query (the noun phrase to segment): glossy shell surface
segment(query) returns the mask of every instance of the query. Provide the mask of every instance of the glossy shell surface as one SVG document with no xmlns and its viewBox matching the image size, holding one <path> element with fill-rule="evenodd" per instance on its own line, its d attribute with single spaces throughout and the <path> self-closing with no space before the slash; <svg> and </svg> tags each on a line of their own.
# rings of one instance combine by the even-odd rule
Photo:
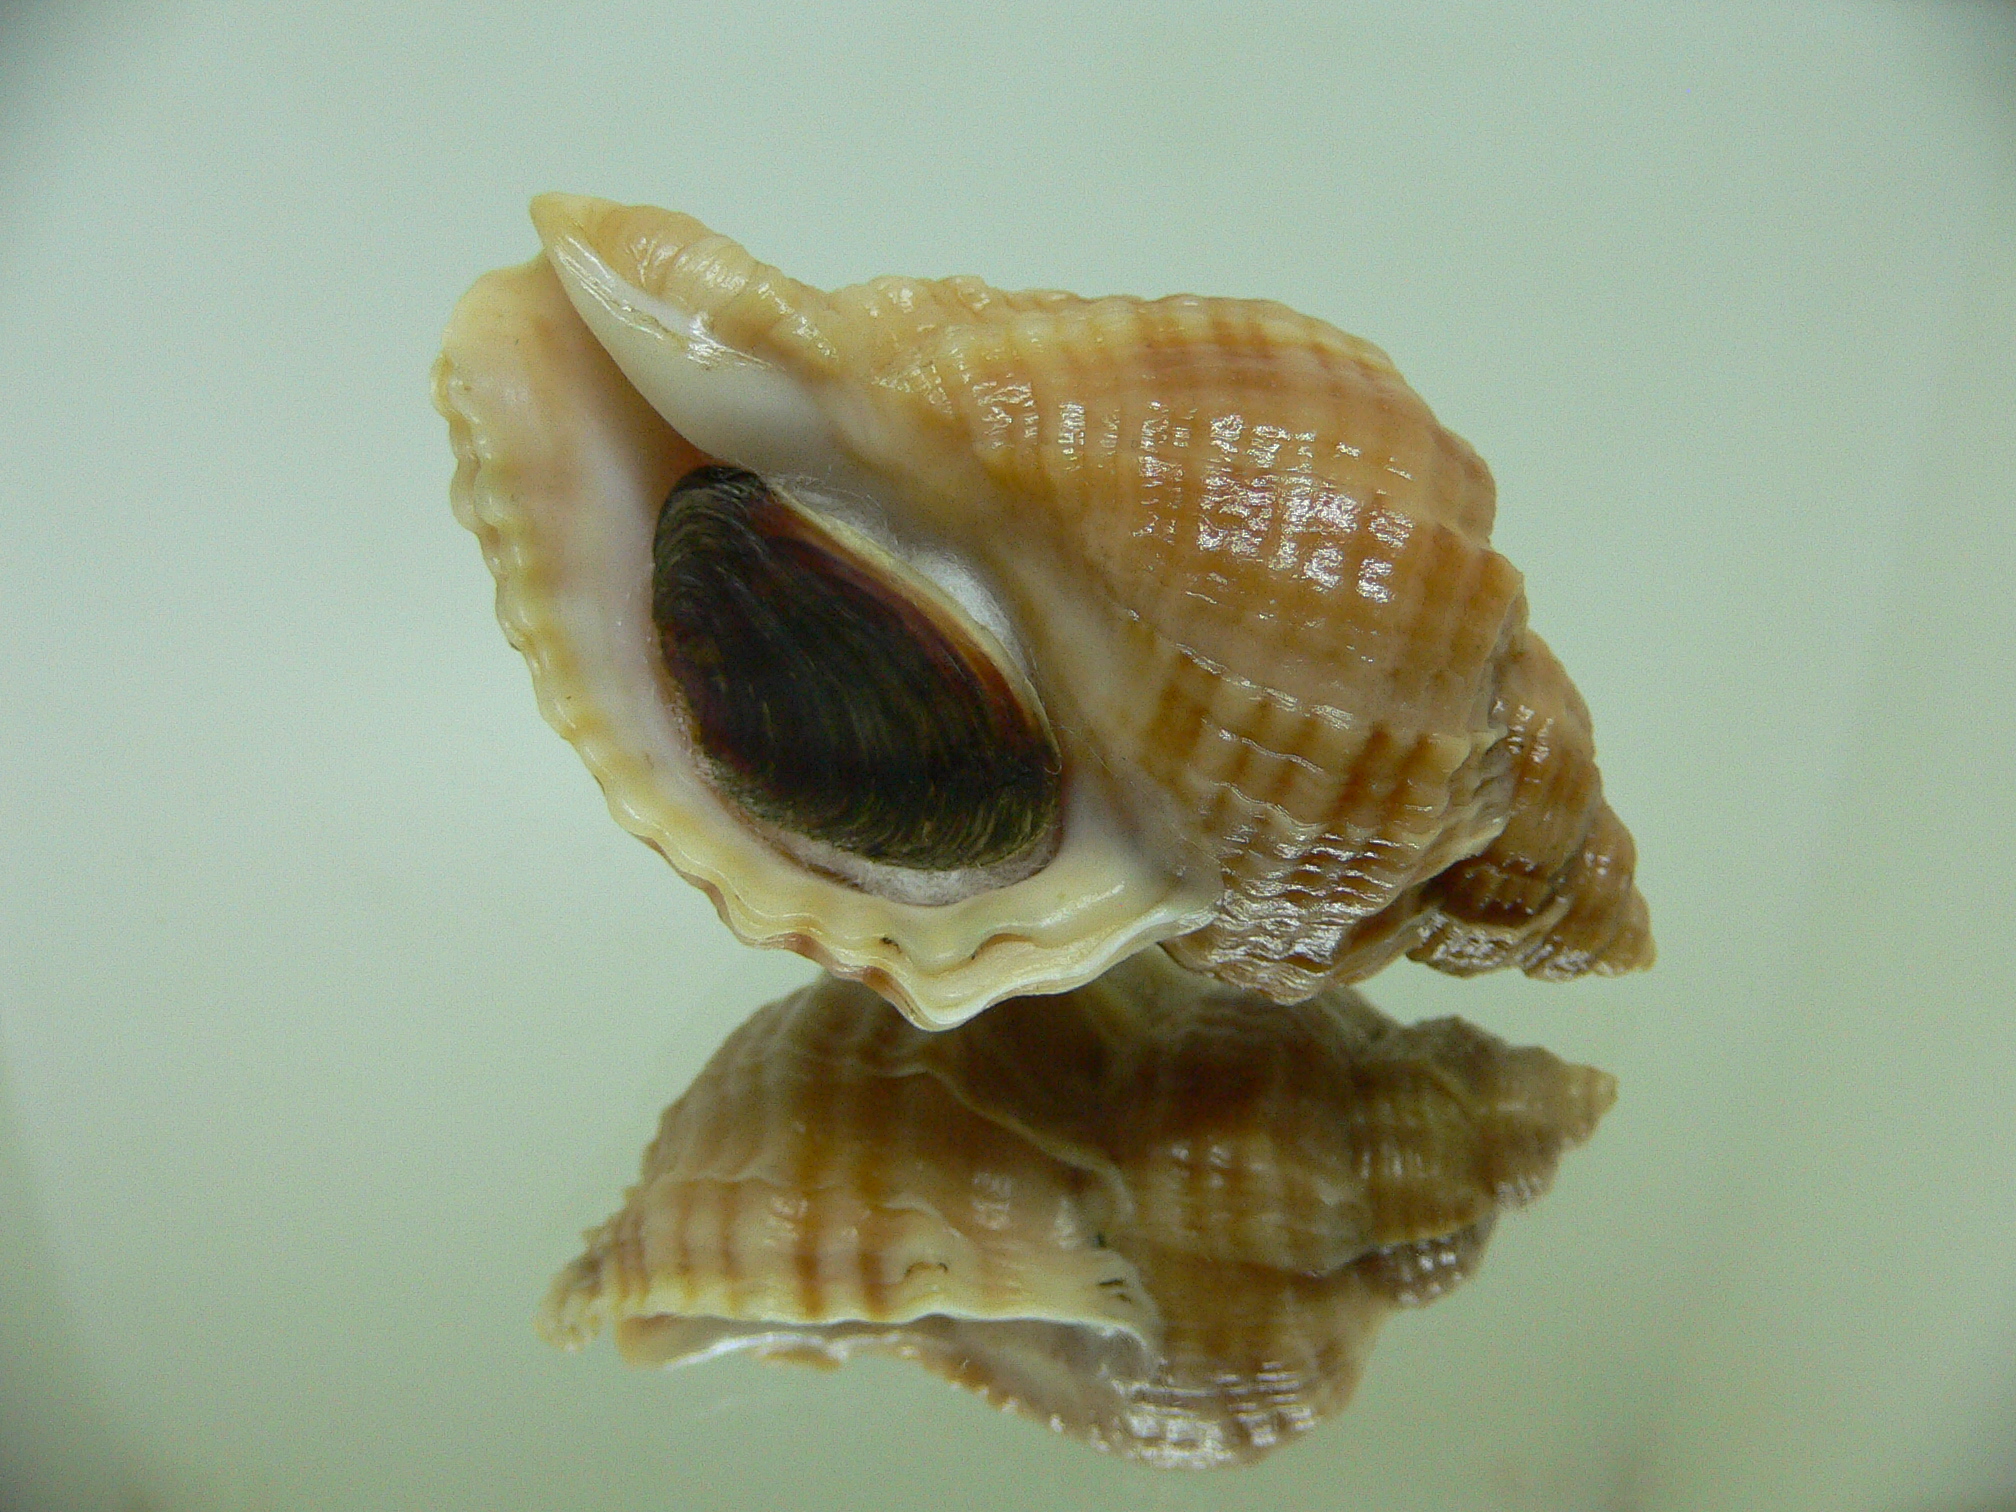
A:
<svg viewBox="0 0 2016 1512">
<path fill-rule="evenodd" d="M 1341 986 L 1290 1008 L 1193 976 L 1149 952 L 1066 994 L 1014 1000 L 954 1031 L 920 1032 L 864 987 L 828 977 L 749 1019 L 665 1115 L 626 1203 L 554 1282 L 540 1324 L 552 1342 L 577 1348 L 608 1326 L 631 1362 L 675 1365 L 738 1349 L 777 1359 L 834 1364 L 863 1351 L 908 1357 L 993 1402 L 1108 1450 L 1159 1465 L 1201 1467 L 1250 1461 L 1346 1403 L 1379 1327 L 1394 1308 L 1428 1303 L 1470 1274 L 1499 1213 L 1545 1191 L 1561 1152 L 1587 1139 L 1615 1096 L 1611 1077 L 1531 1048 L 1515 1049 L 1455 1019 L 1400 1027 Z"/>
<path fill-rule="evenodd" d="M 459 461 L 453 500 L 497 575 L 499 618 L 530 662 L 544 713 L 579 748 L 620 820 L 709 893 L 741 939 L 791 948 L 878 989 L 921 1025 L 953 1025 L 1006 996 L 1068 988 L 1154 941 L 1187 966 L 1287 1002 L 1366 975 L 1402 953 L 1461 974 L 1511 965 L 1545 978 L 1633 969 L 1651 958 L 1630 838 L 1603 800 L 1587 712 L 1557 662 L 1528 627 L 1521 576 L 1488 545 L 1495 495 L 1483 462 L 1435 419 L 1376 347 L 1271 302 L 1001 292 L 974 279 L 881 279 L 826 294 L 785 277 L 686 215 L 553 195 L 534 205 L 544 255 L 481 279 L 457 308 L 435 381 Z M 653 624 L 653 534 L 670 490 L 707 465 L 746 470 L 773 488 L 801 529 L 970 649 L 1056 752 L 1054 824 L 1017 864 L 933 873 L 846 855 L 769 823 L 716 781 Z"/>
</svg>

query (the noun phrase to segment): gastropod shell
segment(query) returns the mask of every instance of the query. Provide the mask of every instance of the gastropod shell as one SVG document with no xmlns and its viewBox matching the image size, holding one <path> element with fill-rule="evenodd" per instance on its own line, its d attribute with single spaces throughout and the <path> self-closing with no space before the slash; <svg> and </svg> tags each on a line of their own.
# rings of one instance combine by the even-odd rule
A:
<svg viewBox="0 0 2016 1512">
<path fill-rule="evenodd" d="M 1653 950 L 1629 835 L 1603 800 L 1587 710 L 1528 623 L 1521 576 L 1489 546 L 1494 490 L 1482 460 L 1437 421 L 1377 347 L 1274 303 L 1187 297 L 1144 300 L 996 290 L 975 279 L 882 278 L 829 293 L 793 281 L 686 215 L 557 194 L 534 202 L 542 255 L 479 280 L 454 313 L 434 388 L 460 460 L 452 495 L 497 576 L 499 618 L 529 660 L 544 713 L 580 750 L 620 821 L 705 890 L 745 942 L 788 946 L 885 994 L 918 1024 L 943 1028 L 1005 997 L 1071 988 L 1158 941 L 1183 965 L 1283 1002 L 1364 977 L 1402 953 L 1457 974 L 1510 966 L 1550 979 L 1641 967 Z"/>
</svg>

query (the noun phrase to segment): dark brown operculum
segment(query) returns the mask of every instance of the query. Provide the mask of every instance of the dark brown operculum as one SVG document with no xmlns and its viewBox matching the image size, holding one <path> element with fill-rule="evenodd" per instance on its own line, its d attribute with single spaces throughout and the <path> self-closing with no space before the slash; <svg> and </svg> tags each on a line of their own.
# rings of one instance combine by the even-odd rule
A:
<svg viewBox="0 0 2016 1512">
<path fill-rule="evenodd" d="M 934 872 L 994 866 L 1045 843 L 1058 821 L 1062 761 L 1047 729 L 979 645 L 883 580 L 747 470 L 707 465 L 682 478 L 662 508 L 654 545 L 653 612 L 665 665 L 686 698 L 694 738 L 719 789 L 758 820 L 883 865 Z"/>
</svg>

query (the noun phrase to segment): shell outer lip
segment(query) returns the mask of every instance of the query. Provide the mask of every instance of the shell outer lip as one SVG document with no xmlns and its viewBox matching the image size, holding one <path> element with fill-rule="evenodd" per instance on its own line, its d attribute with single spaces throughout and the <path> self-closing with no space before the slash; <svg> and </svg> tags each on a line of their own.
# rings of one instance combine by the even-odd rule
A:
<svg viewBox="0 0 2016 1512">
<path fill-rule="evenodd" d="M 861 906 L 866 895 L 832 882 L 783 887 L 774 902 L 761 900 L 745 881 L 754 831 L 697 783 L 674 809 L 653 782 L 654 757 L 627 740 L 589 691 L 595 654 L 570 618 L 579 611 L 556 583 L 563 569 L 534 519 L 551 467 L 589 465 L 562 455 L 571 443 L 601 466 L 627 435 L 673 434 L 630 390 L 615 414 L 588 416 L 551 407 L 561 400 L 532 364 L 561 359 L 608 382 L 614 366 L 574 312 L 544 253 L 525 264 L 484 276 L 456 307 L 433 378 L 434 403 L 448 421 L 458 463 L 450 494 L 457 519 L 477 534 L 496 581 L 498 618 L 508 638 L 527 658 L 543 716 L 577 750 L 603 790 L 613 817 L 707 895 L 731 932 L 748 945 L 791 948 L 835 974 L 868 984 L 923 1028 L 948 1028 L 1017 993 L 1069 990 L 1148 945 L 1198 927 L 1210 916 L 1219 884 L 1200 867 L 1126 878 L 1102 889 L 1057 871 L 1067 856 L 991 898 L 991 918 L 978 944 L 937 945 L 958 905 Z M 1066 822 L 1090 826 L 1097 795 L 1088 778 L 1067 784 Z M 754 864 L 779 874 L 794 863 L 760 842 Z"/>
</svg>

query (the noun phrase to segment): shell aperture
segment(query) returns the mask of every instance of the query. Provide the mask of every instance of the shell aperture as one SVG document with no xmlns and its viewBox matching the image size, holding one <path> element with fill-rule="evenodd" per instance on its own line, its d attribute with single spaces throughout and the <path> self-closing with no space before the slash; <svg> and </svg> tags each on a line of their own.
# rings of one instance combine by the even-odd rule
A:
<svg viewBox="0 0 2016 1512">
<path fill-rule="evenodd" d="M 1161 1466 L 1199 1468 L 1252 1461 L 1345 1405 L 1387 1316 L 1442 1296 L 1473 1273 L 1498 1215 L 1545 1192 L 1561 1154 L 1589 1138 L 1615 1096 L 1612 1078 L 1446 1019 L 1401 1027 L 1343 987 L 1287 1008 L 1186 973 L 1150 951 L 1071 993 L 1013 1000 L 955 1030 L 923 1033 L 863 987 L 828 977 L 757 1013 L 728 1039 L 661 1121 L 627 1201 L 553 1283 L 539 1325 L 551 1342 L 577 1349 L 607 1326 L 632 1363 L 678 1365 L 733 1350 L 826 1365 L 868 1352 L 908 1357 L 996 1404 L 1120 1455 Z"/>
<path fill-rule="evenodd" d="M 685 476 L 668 497 L 655 535 L 653 612 L 666 665 L 686 696 L 697 743 L 722 789 L 786 839 L 801 837 L 882 867 L 937 874 L 979 870 L 993 882 L 1014 862 L 1024 876 L 1046 859 L 1058 815 L 1060 757 L 1042 724 L 986 653 L 887 584 L 748 471 L 709 465 Z M 893 885 L 883 872 L 851 871 L 868 889 Z M 930 878 L 913 880 L 908 892 L 927 900 L 937 890 Z"/>
<path fill-rule="evenodd" d="M 1150 300 L 995 290 L 975 279 L 882 278 L 829 293 L 795 282 L 688 216 L 573 196 L 535 201 L 542 257 L 482 278 L 458 306 L 435 378 L 458 458 L 454 506 L 484 542 L 507 632 L 528 657 L 543 711 L 578 746 L 620 821 L 707 892 L 740 939 L 787 946 L 878 990 L 922 1026 L 948 1027 L 1014 995 L 1068 989 L 1158 941 L 1183 965 L 1288 1003 L 1406 956 L 1457 974 L 1512 967 L 1548 979 L 1639 969 L 1653 953 L 1629 835 L 1604 800 L 1587 708 L 1528 623 L 1520 574 L 1488 544 L 1495 494 L 1483 461 L 1439 423 L 1378 348 L 1272 302 L 1182 297 Z M 665 651 L 653 621 L 653 535 L 669 491 L 710 465 L 756 475 L 779 500 L 784 537 L 837 544 L 810 580 L 859 586 L 884 626 L 930 627 L 927 681 L 990 691 L 948 700 L 969 754 L 1003 729 L 1008 798 L 975 808 L 896 772 L 861 783 L 862 803 L 773 769 L 781 742 L 729 734 L 727 708 L 769 674 L 753 654 L 703 688 Z M 863 751 L 938 728 L 883 679 L 861 676 Z M 840 711 L 822 698 L 800 710 L 835 735 Z"/>
</svg>

